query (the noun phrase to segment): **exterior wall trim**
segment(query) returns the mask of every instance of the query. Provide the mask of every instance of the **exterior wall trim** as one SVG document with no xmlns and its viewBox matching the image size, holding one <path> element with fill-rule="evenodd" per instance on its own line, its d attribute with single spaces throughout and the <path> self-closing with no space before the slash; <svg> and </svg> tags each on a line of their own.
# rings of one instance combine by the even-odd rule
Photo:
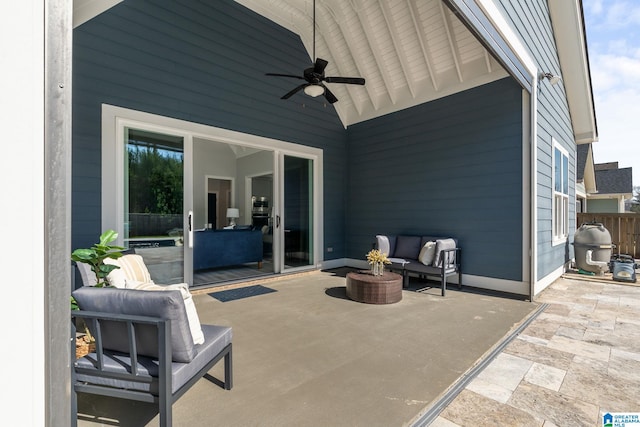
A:
<svg viewBox="0 0 640 427">
<path fill-rule="evenodd" d="M 542 278 L 535 284 L 534 289 L 534 295 L 537 295 L 545 289 L 564 274 L 566 270 L 566 265 L 562 265 L 555 270 L 546 276 Z"/>
<path fill-rule="evenodd" d="M 523 49 L 514 48 L 514 44 L 519 44 L 517 38 L 506 25 L 495 25 L 499 17 L 503 19 L 493 4 L 486 0 L 481 0 L 477 2 L 473 0 L 444 0 L 450 8 L 495 57 L 508 71 L 525 90 L 532 92 L 532 81 L 536 75 L 531 71 L 536 69 L 527 64 L 526 57 L 522 56 Z"/>
<path fill-rule="evenodd" d="M 525 282 L 501 279 L 467 274 L 462 273 L 463 285 L 482 289 L 521 295 L 529 296 L 529 284 Z M 368 265 L 365 260 L 346 258 L 338 260 L 333 260 L 322 264 L 322 268 L 337 268 L 347 266 L 364 269 L 368 269 Z M 453 277 L 447 280 L 447 283 L 457 284 L 457 278 Z"/>
</svg>

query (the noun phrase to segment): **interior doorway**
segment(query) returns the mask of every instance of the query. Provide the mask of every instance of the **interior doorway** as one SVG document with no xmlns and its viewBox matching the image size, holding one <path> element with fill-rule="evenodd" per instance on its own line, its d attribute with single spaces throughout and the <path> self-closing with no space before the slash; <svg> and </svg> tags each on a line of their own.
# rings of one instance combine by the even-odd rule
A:
<svg viewBox="0 0 640 427">
<path fill-rule="evenodd" d="M 204 215 L 206 219 L 205 228 L 216 229 L 220 229 L 227 225 L 227 220 L 226 215 L 227 209 L 232 207 L 232 188 L 233 180 L 229 179 L 207 176 L 206 181 L 206 203 L 205 207 L 206 211 Z"/>
</svg>

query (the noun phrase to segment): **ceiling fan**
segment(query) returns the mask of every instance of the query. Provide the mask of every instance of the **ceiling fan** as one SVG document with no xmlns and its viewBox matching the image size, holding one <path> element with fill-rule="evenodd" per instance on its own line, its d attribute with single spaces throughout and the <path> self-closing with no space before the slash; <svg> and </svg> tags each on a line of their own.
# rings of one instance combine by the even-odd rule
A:
<svg viewBox="0 0 640 427">
<path fill-rule="evenodd" d="M 334 94 L 325 86 L 323 82 L 361 85 L 365 85 L 365 79 L 360 77 L 336 77 L 326 76 L 324 71 L 329 61 L 315 57 L 315 30 L 316 26 L 315 9 L 315 0 L 313 0 L 313 57 L 316 58 L 314 64 L 310 67 L 305 69 L 302 76 L 298 75 L 273 73 L 266 73 L 267 76 L 274 76 L 294 78 L 306 81 L 280 98 L 286 100 L 299 91 L 304 89 L 304 91 L 308 96 L 316 97 L 323 94 L 327 101 L 332 104 L 338 101 Z"/>
</svg>

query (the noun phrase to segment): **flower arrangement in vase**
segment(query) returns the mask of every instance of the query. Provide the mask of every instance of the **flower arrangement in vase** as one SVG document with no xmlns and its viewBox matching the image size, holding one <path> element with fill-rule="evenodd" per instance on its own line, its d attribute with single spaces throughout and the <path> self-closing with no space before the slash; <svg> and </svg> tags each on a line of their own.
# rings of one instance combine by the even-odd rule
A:
<svg viewBox="0 0 640 427">
<path fill-rule="evenodd" d="M 384 272 L 384 268 L 385 264 L 391 264 L 391 261 L 387 258 L 387 254 L 382 252 L 377 249 L 373 249 L 367 253 L 366 256 L 368 262 L 371 267 L 371 274 L 375 276 L 381 276 Z"/>
</svg>

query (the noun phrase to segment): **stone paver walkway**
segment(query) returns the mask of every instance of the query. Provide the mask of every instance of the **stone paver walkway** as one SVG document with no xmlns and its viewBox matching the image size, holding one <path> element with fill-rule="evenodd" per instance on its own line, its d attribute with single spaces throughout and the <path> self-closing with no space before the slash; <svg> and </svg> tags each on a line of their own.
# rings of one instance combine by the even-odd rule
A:
<svg viewBox="0 0 640 427">
<path fill-rule="evenodd" d="M 531 426 L 540 427 L 602 426 L 602 414 L 606 412 L 640 412 L 640 287 L 632 284 L 578 280 L 565 276 L 543 291 L 535 300 L 550 305 L 480 373 L 440 414 L 431 427 Z"/>
</svg>

